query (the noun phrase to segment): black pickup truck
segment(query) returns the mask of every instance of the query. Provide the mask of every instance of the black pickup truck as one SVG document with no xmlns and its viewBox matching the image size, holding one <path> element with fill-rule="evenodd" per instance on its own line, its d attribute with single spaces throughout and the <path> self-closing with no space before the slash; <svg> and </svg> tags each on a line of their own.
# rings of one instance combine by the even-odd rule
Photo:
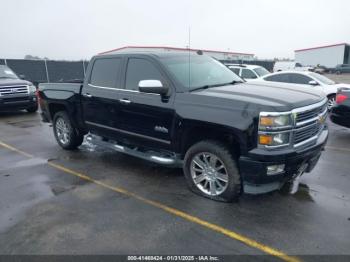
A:
<svg viewBox="0 0 350 262">
<path fill-rule="evenodd" d="M 194 192 L 215 200 L 231 201 L 237 198 L 242 192 L 254 194 L 268 192 L 279 189 L 284 183 L 299 177 L 302 173 L 311 171 L 317 162 L 328 138 L 328 131 L 325 121 L 327 113 L 327 100 L 324 94 L 303 87 L 289 88 L 282 83 L 250 84 L 245 82 L 222 64 L 214 59 L 200 53 L 191 54 L 167 53 L 119 53 L 94 56 L 89 65 L 86 78 L 82 84 L 42 84 L 38 87 L 43 121 L 53 123 L 54 134 L 59 145 L 65 149 L 73 149 L 82 144 L 84 135 L 88 134 L 87 139 L 95 143 L 110 147 L 117 151 L 122 152 L 164 165 L 182 167 L 189 186 Z"/>
<path fill-rule="evenodd" d="M 38 105 L 36 95 L 36 87 L 32 83 L 25 80 L 20 79 L 10 68 L 5 65 L 0 65 L 0 111 L 26 110 L 31 113 L 36 112 L 38 108 Z"/>
</svg>

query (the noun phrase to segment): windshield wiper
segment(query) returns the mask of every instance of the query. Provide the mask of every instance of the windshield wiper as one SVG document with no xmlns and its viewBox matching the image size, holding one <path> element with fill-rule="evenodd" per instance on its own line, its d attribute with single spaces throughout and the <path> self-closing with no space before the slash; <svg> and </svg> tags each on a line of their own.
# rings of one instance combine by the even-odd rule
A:
<svg viewBox="0 0 350 262">
<path fill-rule="evenodd" d="M 229 85 L 233 85 L 239 83 L 243 83 L 243 81 L 240 81 L 234 80 L 228 83 L 214 84 L 210 85 L 206 85 L 194 88 L 190 90 L 190 92 L 198 90 L 206 89 L 214 87 L 224 86 Z"/>
</svg>

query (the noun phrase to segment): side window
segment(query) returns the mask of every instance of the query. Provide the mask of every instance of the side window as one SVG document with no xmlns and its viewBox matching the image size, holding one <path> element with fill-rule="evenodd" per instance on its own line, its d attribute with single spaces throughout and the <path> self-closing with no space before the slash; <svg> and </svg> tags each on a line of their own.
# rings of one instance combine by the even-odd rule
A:
<svg viewBox="0 0 350 262">
<path fill-rule="evenodd" d="M 120 69 L 121 59 L 119 58 L 103 58 L 95 60 L 92 70 L 89 83 L 93 85 L 104 87 L 115 87 L 115 86 Z"/>
<path fill-rule="evenodd" d="M 290 83 L 301 84 L 308 84 L 312 79 L 307 76 L 300 74 L 291 74 L 290 73 L 289 78 Z"/>
<path fill-rule="evenodd" d="M 239 74 L 240 68 L 236 68 L 230 67 L 228 68 L 237 75 L 239 76 Z"/>
<path fill-rule="evenodd" d="M 276 74 L 278 75 L 273 75 L 263 78 L 267 81 L 279 82 L 283 82 L 288 83 L 289 81 L 289 79 L 288 74 Z"/>
<path fill-rule="evenodd" d="M 242 73 L 241 77 L 245 79 L 253 79 L 257 78 L 257 77 L 254 72 L 248 69 L 242 69 Z"/>
<path fill-rule="evenodd" d="M 299 63 L 297 63 L 296 62 L 295 67 L 301 67 L 303 66 Z"/>
<path fill-rule="evenodd" d="M 149 61 L 144 59 L 132 58 L 128 61 L 126 76 L 126 84 L 125 88 L 129 90 L 136 90 L 140 89 L 138 87 L 139 81 L 144 80 L 162 80 L 162 77 L 158 69 Z"/>
</svg>

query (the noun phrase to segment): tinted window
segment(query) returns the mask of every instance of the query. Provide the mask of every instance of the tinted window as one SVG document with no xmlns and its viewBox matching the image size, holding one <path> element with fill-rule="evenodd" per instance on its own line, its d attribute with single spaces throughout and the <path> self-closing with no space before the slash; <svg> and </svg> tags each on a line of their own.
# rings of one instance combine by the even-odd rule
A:
<svg viewBox="0 0 350 262">
<path fill-rule="evenodd" d="M 239 68 L 235 68 L 229 67 L 230 70 L 236 74 L 239 75 L 240 68 L 239 70 Z"/>
<path fill-rule="evenodd" d="M 254 69 L 254 70 L 260 77 L 265 75 L 269 74 L 269 70 L 268 72 L 265 68 L 262 67 L 261 67 Z"/>
<path fill-rule="evenodd" d="M 307 84 L 311 81 L 313 80 L 309 77 L 301 74 L 289 74 L 289 81 L 290 83 L 301 84 Z"/>
<path fill-rule="evenodd" d="M 245 79 L 253 79 L 258 77 L 253 73 L 254 72 L 248 69 L 242 69 L 241 77 Z"/>
<path fill-rule="evenodd" d="M 99 59 L 95 60 L 92 71 L 90 79 L 90 83 L 93 85 L 105 87 L 115 87 L 116 82 L 117 78 L 120 68 L 120 63 L 121 59 L 119 58 L 102 58 L 104 59 Z"/>
<path fill-rule="evenodd" d="M 301 67 L 303 66 L 299 63 L 297 63 L 296 62 L 295 67 Z"/>
<path fill-rule="evenodd" d="M 129 59 L 128 66 L 127 65 L 126 84 L 126 89 L 133 90 L 139 90 L 138 85 L 140 80 L 160 80 L 161 82 L 162 78 L 161 75 L 158 69 L 150 62 L 144 59 L 140 59 L 132 58 L 133 59 Z"/>
<path fill-rule="evenodd" d="M 267 81 L 281 82 L 285 82 L 288 83 L 289 81 L 289 79 L 288 74 L 278 74 L 276 75 L 272 75 L 265 78 L 263 78 Z"/>
</svg>

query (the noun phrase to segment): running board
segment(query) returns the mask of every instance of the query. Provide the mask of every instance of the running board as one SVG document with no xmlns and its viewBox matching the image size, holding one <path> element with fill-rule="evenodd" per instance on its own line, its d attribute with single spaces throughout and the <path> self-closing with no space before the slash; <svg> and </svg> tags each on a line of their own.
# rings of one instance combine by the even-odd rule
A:
<svg viewBox="0 0 350 262">
<path fill-rule="evenodd" d="M 182 167 L 183 161 L 178 157 L 175 154 L 171 155 L 170 154 L 166 155 L 153 151 L 147 151 L 143 152 L 138 150 L 138 148 L 131 148 L 127 146 L 119 144 L 114 141 L 106 141 L 101 137 L 91 134 L 87 134 L 86 140 L 96 145 L 104 147 L 109 148 L 118 152 L 124 153 L 139 158 L 159 164 L 174 167 Z"/>
</svg>

